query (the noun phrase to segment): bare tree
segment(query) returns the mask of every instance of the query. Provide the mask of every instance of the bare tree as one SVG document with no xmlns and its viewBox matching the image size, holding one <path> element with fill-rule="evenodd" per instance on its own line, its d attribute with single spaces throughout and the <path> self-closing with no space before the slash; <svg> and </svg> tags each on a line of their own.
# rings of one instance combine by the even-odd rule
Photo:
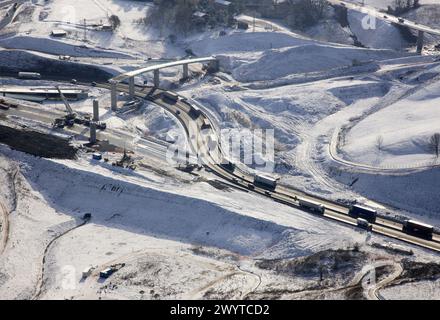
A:
<svg viewBox="0 0 440 320">
<path fill-rule="evenodd" d="M 375 144 L 377 149 L 380 151 L 382 151 L 383 147 L 383 144 L 384 140 L 382 135 L 378 135 L 380 136 L 377 136 Z"/>
<path fill-rule="evenodd" d="M 121 22 L 118 16 L 114 15 L 112 15 L 109 17 L 109 21 L 111 25 L 113 30 L 115 30 L 120 26 Z"/>
<path fill-rule="evenodd" d="M 430 151 L 434 153 L 434 155 L 438 158 L 440 155 L 440 133 L 434 133 L 430 138 L 429 143 L 429 147 Z"/>
</svg>

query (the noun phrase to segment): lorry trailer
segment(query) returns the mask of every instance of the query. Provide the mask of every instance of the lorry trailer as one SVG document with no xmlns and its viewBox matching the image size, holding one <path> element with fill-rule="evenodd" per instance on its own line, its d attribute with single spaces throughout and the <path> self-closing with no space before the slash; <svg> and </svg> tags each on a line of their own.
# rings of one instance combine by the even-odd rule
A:
<svg viewBox="0 0 440 320">
<path fill-rule="evenodd" d="M 40 73 L 32 72 L 19 72 L 18 74 L 18 78 L 23 79 L 41 79 L 41 75 Z"/>
<path fill-rule="evenodd" d="M 277 185 L 277 179 L 274 178 L 269 176 L 263 175 L 255 175 L 254 180 L 254 184 L 262 187 L 271 189 L 275 189 Z"/>
<path fill-rule="evenodd" d="M 371 223 L 373 223 L 376 221 L 377 211 L 368 207 L 360 205 L 354 205 L 350 207 L 349 211 L 349 215 L 355 218 L 362 218 L 366 220 Z"/>
<path fill-rule="evenodd" d="M 406 220 L 403 225 L 403 231 L 409 234 L 421 237 L 425 239 L 432 239 L 434 228 L 432 225 L 429 225 L 418 221 L 412 220 Z"/>
<path fill-rule="evenodd" d="M 298 200 L 300 207 L 301 207 L 306 209 L 320 214 L 324 214 L 325 210 L 325 207 L 321 203 L 313 201 L 301 199 Z"/>
</svg>

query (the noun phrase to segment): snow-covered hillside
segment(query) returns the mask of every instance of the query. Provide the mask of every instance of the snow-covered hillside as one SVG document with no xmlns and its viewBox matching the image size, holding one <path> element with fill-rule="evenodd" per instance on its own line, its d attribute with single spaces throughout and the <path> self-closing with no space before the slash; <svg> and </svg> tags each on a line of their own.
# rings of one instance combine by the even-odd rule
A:
<svg viewBox="0 0 440 320">
<path fill-rule="evenodd" d="M 352 128 L 347 135 L 343 149 L 349 159 L 362 163 L 375 165 L 379 167 L 406 167 L 412 164 L 429 165 L 436 162 L 435 156 L 429 148 L 430 137 L 435 133 L 440 132 L 440 84 L 436 77 L 430 84 L 423 84 L 416 92 L 377 112 L 367 117 Z M 436 75 L 440 68 L 438 67 L 430 71 Z"/>
</svg>

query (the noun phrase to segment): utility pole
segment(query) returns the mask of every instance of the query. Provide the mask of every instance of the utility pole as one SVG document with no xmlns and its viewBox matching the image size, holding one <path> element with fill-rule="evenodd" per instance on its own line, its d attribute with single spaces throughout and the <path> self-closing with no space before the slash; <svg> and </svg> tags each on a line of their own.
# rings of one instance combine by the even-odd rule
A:
<svg viewBox="0 0 440 320">
<path fill-rule="evenodd" d="M 87 42 L 87 28 L 86 19 L 84 19 L 84 42 Z"/>
</svg>

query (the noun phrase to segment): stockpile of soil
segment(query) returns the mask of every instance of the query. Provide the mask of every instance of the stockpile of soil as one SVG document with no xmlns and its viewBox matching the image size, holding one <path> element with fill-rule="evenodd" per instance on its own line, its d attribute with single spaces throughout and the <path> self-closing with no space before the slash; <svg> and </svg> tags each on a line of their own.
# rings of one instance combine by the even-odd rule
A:
<svg viewBox="0 0 440 320">
<path fill-rule="evenodd" d="M 40 132 L 34 130 L 0 122 L 0 142 L 9 146 L 13 149 L 31 154 L 35 156 L 47 158 L 68 159 L 75 159 L 78 149 L 78 148 L 72 145 L 70 139 L 69 139 Z"/>
</svg>

